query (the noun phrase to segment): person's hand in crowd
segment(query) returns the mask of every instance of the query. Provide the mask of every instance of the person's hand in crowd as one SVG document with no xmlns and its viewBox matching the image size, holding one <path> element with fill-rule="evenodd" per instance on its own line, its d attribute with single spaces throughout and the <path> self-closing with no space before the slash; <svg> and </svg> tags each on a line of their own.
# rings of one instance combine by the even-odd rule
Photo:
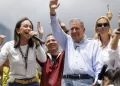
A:
<svg viewBox="0 0 120 86">
<path fill-rule="evenodd" d="M 42 39 L 44 32 L 44 31 L 40 24 L 40 21 L 38 21 L 37 24 L 37 29 L 39 34 L 39 38 Z"/>
<path fill-rule="evenodd" d="M 69 34 L 69 30 L 67 30 L 66 25 L 59 20 L 61 19 L 58 19 L 60 25 L 63 30 L 66 34 Z"/>
<path fill-rule="evenodd" d="M 68 31 L 67 30 L 66 25 L 63 23 L 60 24 L 60 25 L 64 32 Z"/>
<path fill-rule="evenodd" d="M 120 12 L 119 10 L 118 17 L 118 26 L 120 29 Z"/>
<path fill-rule="evenodd" d="M 107 10 L 106 15 L 109 20 L 111 20 L 113 16 L 113 15 L 109 7 L 109 5 L 107 5 Z"/>
<path fill-rule="evenodd" d="M 50 14 L 53 15 L 55 15 L 55 9 L 57 9 L 59 7 L 60 3 L 58 3 L 58 0 L 50 0 L 49 6 L 50 10 Z"/>
<path fill-rule="evenodd" d="M 0 45 L 2 45 L 3 41 L 6 36 L 2 35 L 0 35 Z"/>
</svg>

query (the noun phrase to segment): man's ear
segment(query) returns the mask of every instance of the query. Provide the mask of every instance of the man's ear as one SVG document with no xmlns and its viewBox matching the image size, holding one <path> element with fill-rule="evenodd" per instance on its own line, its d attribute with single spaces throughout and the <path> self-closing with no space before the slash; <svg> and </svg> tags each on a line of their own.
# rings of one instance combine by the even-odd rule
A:
<svg viewBox="0 0 120 86">
<path fill-rule="evenodd" d="M 83 28 L 84 33 L 85 32 L 85 28 Z"/>
</svg>

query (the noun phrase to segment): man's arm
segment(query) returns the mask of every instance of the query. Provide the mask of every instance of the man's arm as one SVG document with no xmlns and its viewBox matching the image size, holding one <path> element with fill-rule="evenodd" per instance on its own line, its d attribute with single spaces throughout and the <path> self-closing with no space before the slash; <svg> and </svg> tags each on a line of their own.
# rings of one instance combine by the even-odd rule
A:
<svg viewBox="0 0 120 86">
<path fill-rule="evenodd" d="M 51 19 L 51 23 L 53 35 L 58 42 L 64 50 L 66 47 L 67 36 L 63 30 L 62 29 L 59 23 L 58 18 L 56 18 L 56 14 L 55 9 L 57 9 L 59 6 L 58 0 L 50 0 L 50 5 L 49 3 L 50 11 Z"/>
</svg>

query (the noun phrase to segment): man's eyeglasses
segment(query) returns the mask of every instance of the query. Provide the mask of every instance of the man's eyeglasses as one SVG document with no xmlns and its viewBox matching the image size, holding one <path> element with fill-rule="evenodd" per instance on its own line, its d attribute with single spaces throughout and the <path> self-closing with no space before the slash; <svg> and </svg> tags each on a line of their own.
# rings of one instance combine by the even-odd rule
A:
<svg viewBox="0 0 120 86">
<path fill-rule="evenodd" d="M 103 27 L 101 26 L 108 27 L 109 25 L 109 23 L 99 23 L 98 22 L 97 27 Z"/>
</svg>

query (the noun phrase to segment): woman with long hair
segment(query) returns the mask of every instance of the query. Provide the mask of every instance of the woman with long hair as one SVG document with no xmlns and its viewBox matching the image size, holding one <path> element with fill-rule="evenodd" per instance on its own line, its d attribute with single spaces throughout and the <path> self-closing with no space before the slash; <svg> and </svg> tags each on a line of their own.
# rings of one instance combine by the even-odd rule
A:
<svg viewBox="0 0 120 86">
<path fill-rule="evenodd" d="M 38 35 L 33 30 L 33 25 L 31 21 L 27 18 L 26 17 L 21 19 L 17 22 L 17 23 L 14 30 L 14 40 L 9 42 L 5 43 L 1 49 L 0 56 L 0 66 L 3 65 L 6 59 L 7 56 L 9 60 L 9 65 L 10 69 L 9 78 L 7 82 L 8 82 L 8 86 L 21 86 L 25 85 L 30 86 L 39 86 L 39 85 L 35 76 L 36 76 L 36 58 L 38 58 L 41 62 L 45 62 L 46 60 L 46 55 L 43 49 L 40 44 L 37 40 L 32 38 L 32 36 Z"/>
<path fill-rule="evenodd" d="M 110 41 L 112 33 L 112 28 L 110 23 L 108 17 L 104 16 L 100 16 L 97 20 L 95 26 L 95 34 L 94 39 L 98 41 L 100 48 L 100 53 L 102 54 L 100 54 L 102 58 L 103 64 L 107 64 L 108 65 L 108 69 L 114 68 L 114 60 L 111 60 L 109 57 L 108 53 L 106 53 L 109 46 Z"/>
</svg>

